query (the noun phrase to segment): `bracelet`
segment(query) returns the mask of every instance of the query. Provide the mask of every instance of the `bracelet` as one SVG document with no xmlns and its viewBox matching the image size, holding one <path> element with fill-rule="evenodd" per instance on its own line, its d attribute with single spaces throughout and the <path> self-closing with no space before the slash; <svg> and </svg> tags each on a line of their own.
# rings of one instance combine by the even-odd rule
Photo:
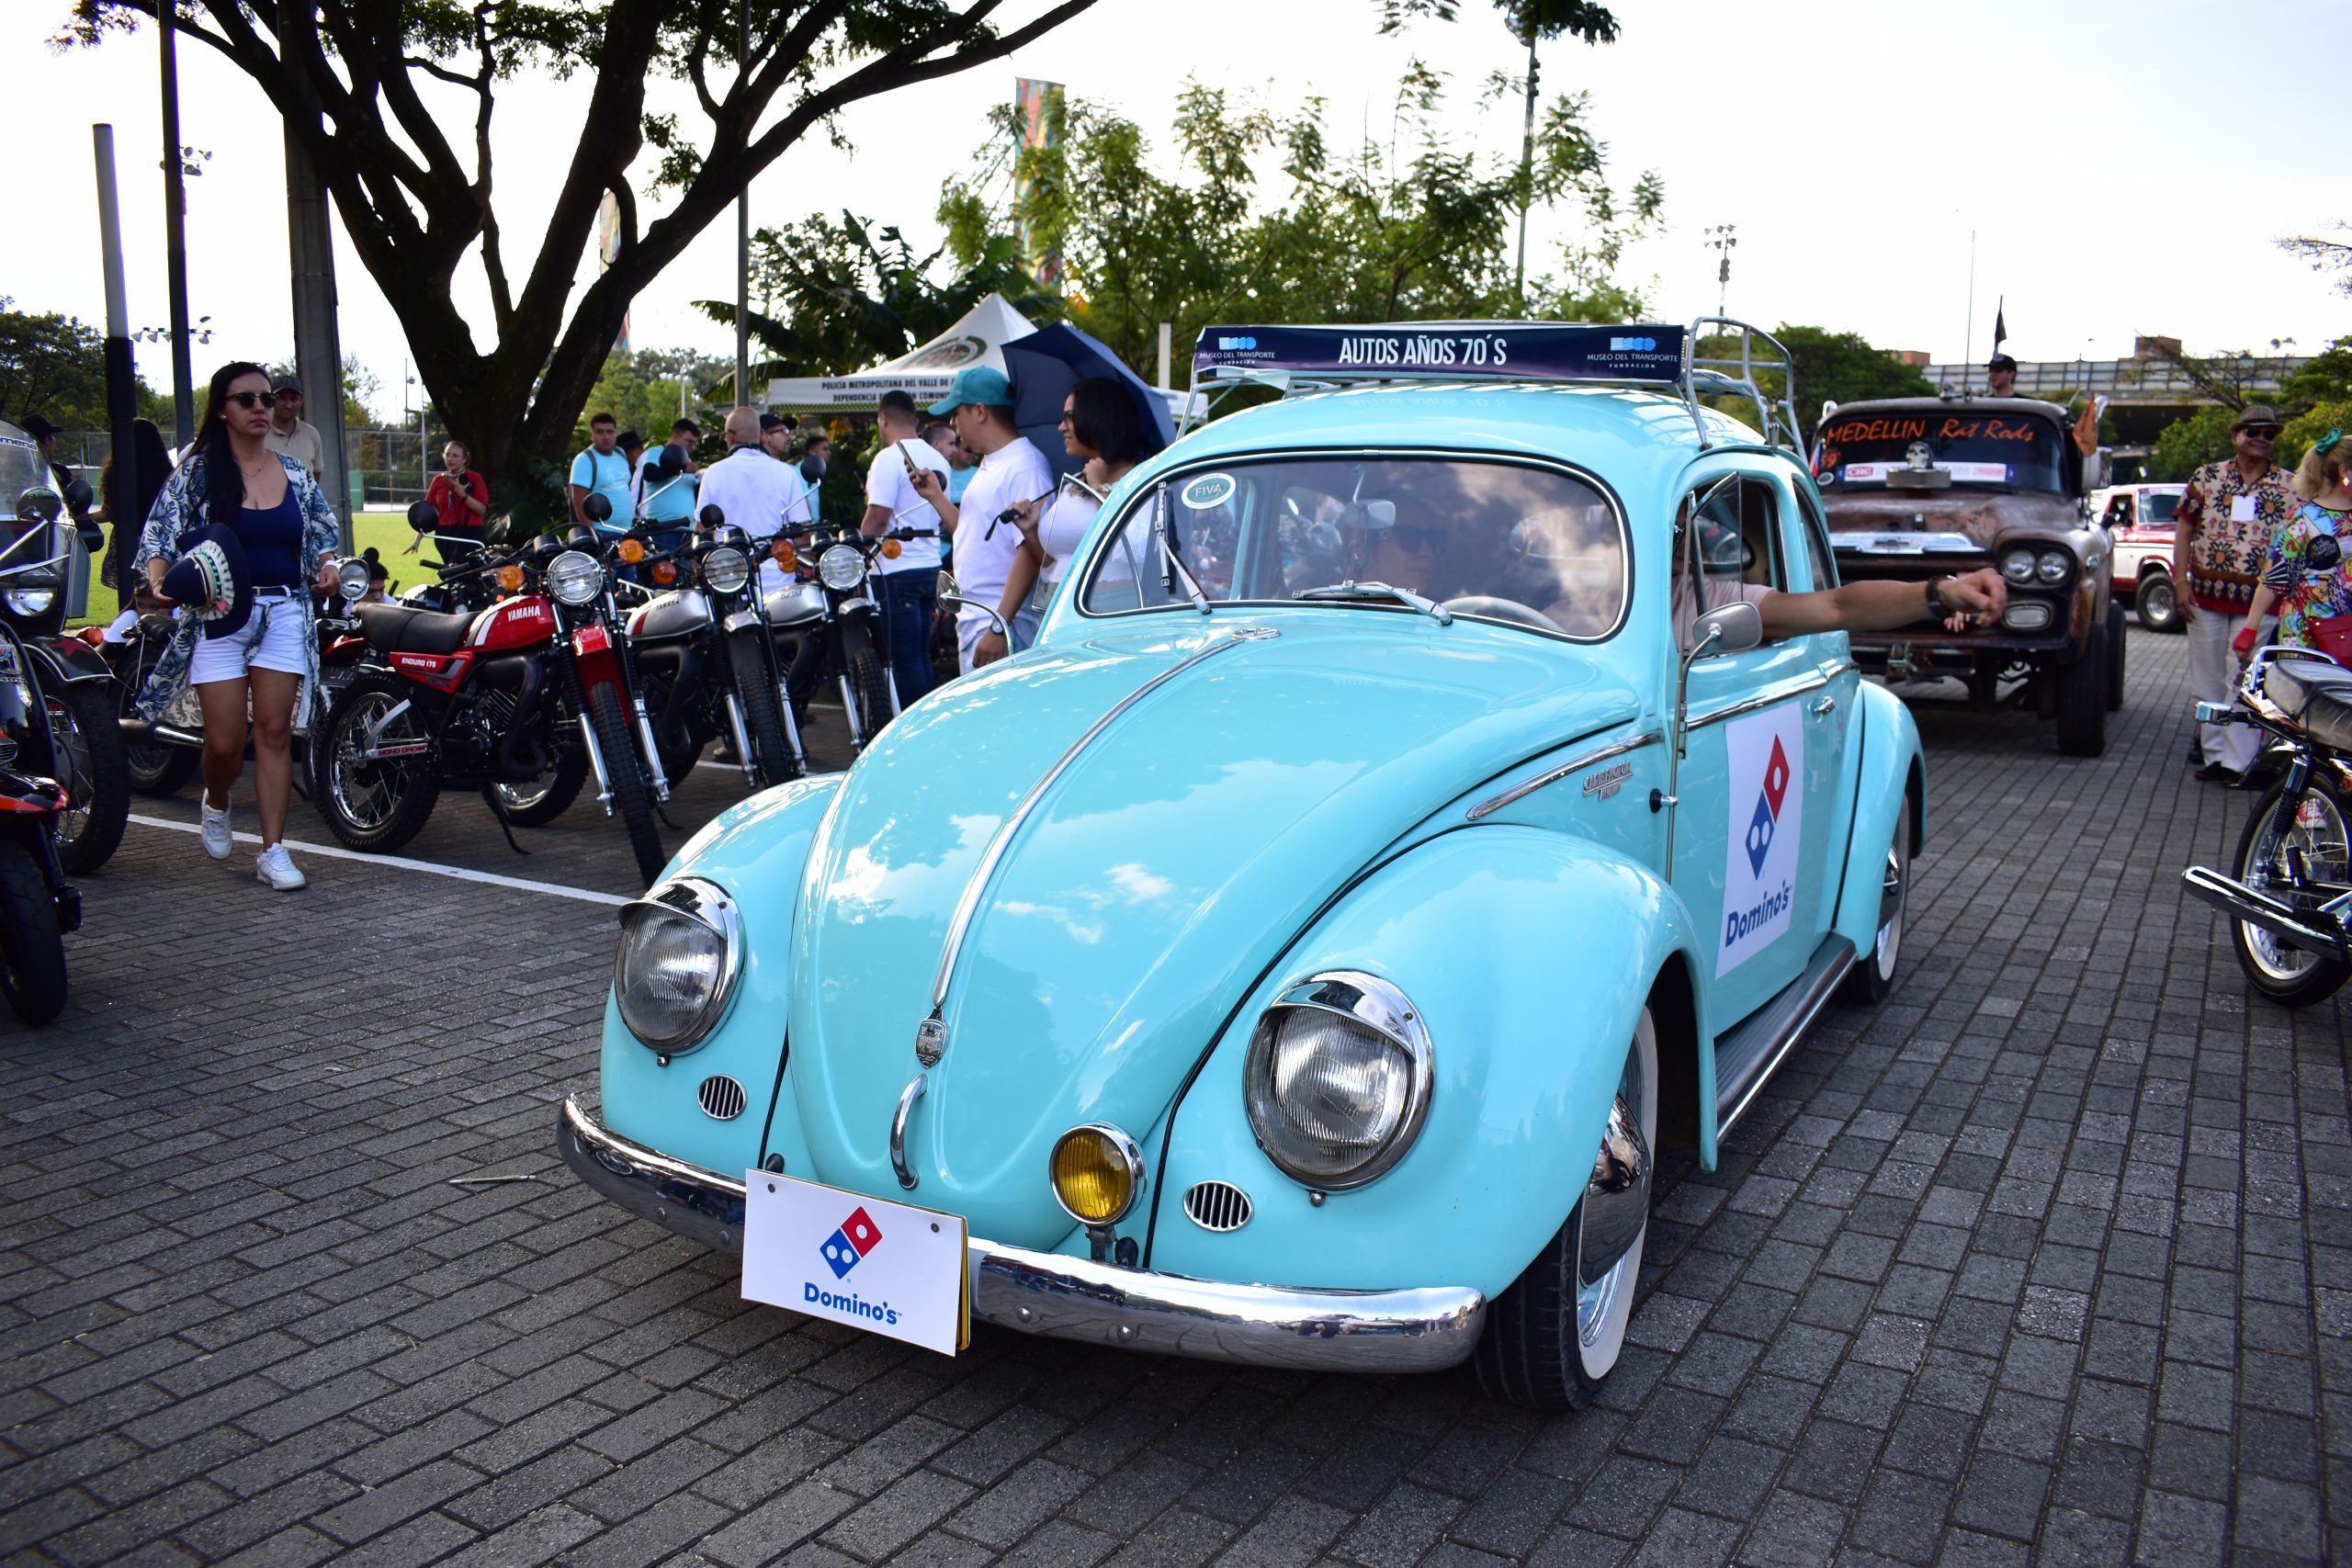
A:
<svg viewBox="0 0 2352 1568">
<path fill-rule="evenodd" d="M 1928 615 L 1931 619 L 1940 620 L 1953 612 L 1947 606 L 1939 592 L 1941 581 L 1951 580 L 1947 578 L 1931 578 L 1925 585 Z"/>
</svg>

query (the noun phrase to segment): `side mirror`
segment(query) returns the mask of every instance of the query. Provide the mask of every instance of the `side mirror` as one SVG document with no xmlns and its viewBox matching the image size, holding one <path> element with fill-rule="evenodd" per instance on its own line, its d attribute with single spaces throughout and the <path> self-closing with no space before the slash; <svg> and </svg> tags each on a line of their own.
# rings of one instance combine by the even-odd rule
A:
<svg viewBox="0 0 2352 1568">
<path fill-rule="evenodd" d="M 411 504 L 406 513 L 406 521 L 413 532 L 423 534 L 434 532 L 438 525 L 438 510 L 429 502 L 420 501 Z"/>
<path fill-rule="evenodd" d="M 369 582 L 369 566 L 366 560 L 355 558 L 346 558 L 337 562 L 338 591 L 341 598 L 347 602 L 358 600 L 368 592 Z"/>
<path fill-rule="evenodd" d="M 950 572 L 942 570 L 937 576 L 936 598 L 939 605 L 952 612 L 959 612 L 967 606 L 979 610 L 989 622 L 991 629 L 1010 639 L 1010 630 L 1003 619 L 992 607 L 982 604 L 966 596 Z"/>
<path fill-rule="evenodd" d="M 684 448 L 674 444 L 665 444 L 656 462 L 656 471 L 666 477 L 673 477 L 684 471 L 688 458 Z"/>
<path fill-rule="evenodd" d="M 612 509 L 609 500 L 600 492 L 589 494 L 582 502 L 582 514 L 593 523 L 605 523 L 612 517 Z"/>
<path fill-rule="evenodd" d="M 1701 615 L 1694 623 L 1691 646 L 1697 657 L 1713 657 L 1747 651 L 1761 645 L 1764 639 L 1760 612 L 1755 604 L 1744 601 L 1723 605 Z M 1714 634 L 1712 642 L 1708 637 L 1711 631 Z"/>
<path fill-rule="evenodd" d="M 78 516 L 88 510 L 94 499 L 94 492 L 86 480 L 77 477 L 68 484 L 64 491 L 64 502 L 69 511 Z"/>
<path fill-rule="evenodd" d="M 722 508 L 716 504 L 706 504 L 700 510 L 698 515 L 699 521 L 704 526 L 715 529 L 725 523 L 725 515 Z"/>
<path fill-rule="evenodd" d="M 952 611 L 960 609 L 965 602 L 960 587 L 951 572 L 942 569 L 936 576 L 935 600 L 942 607 Z"/>
</svg>

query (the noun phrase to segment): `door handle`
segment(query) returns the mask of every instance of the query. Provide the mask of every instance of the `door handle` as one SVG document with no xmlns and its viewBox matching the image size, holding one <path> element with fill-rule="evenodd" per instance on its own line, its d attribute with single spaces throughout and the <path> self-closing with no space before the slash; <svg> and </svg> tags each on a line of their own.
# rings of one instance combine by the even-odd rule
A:
<svg viewBox="0 0 2352 1568">
<path fill-rule="evenodd" d="M 1826 694 L 1811 704 L 1811 713 L 1816 716 L 1826 716 L 1833 712 L 1837 705 L 1837 697 L 1833 694 Z"/>
</svg>

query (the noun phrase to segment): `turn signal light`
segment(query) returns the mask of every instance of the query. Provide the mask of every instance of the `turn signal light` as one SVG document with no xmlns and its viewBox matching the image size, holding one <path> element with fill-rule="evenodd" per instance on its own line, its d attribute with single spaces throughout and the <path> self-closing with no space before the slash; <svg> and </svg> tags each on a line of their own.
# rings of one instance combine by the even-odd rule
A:
<svg viewBox="0 0 2352 1568">
<path fill-rule="evenodd" d="M 880 553 L 887 558 L 898 558 L 901 553 L 901 543 L 895 539 L 885 539 L 880 547 Z"/>
<path fill-rule="evenodd" d="M 617 555 L 626 563 L 633 565 L 639 563 L 643 558 L 645 553 L 643 542 L 631 538 L 623 540 L 618 547 Z"/>
<path fill-rule="evenodd" d="M 796 570 L 798 563 L 797 552 L 788 541 L 777 540 L 773 547 L 774 558 L 782 568 L 788 571 Z"/>
<path fill-rule="evenodd" d="M 651 570 L 650 575 L 658 585 L 668 586 L 674 583 L 677 578 L 677 569 L 674 562 L 665 560 L 656 564 Z"/>
<path fill-rule="evenodd" d="M 1141 1156 L 1131 1139 L 1115 1128 L 1090 1123 L 1069 1130 L 1057 1140 L 1050 1155 L 1051 1182 L 1057 1201 L 1075 1219 L 1090 1226 L 1113 1224 L 1126 1215 L 1134 1206 L 1141 1183 Z"/>
<path fill-rule="evenodd" d="M 520 592 L 524 583 L 524 573 L 520 566 L 510 564 L 502 567 L 495 572 L 495 581 L 502 592 L 511 593 Z"/>
</svg>

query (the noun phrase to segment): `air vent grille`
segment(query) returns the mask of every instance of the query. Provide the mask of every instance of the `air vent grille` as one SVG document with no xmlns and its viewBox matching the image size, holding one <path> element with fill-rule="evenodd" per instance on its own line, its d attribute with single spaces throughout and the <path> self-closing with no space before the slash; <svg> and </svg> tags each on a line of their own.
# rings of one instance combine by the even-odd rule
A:
<svg viewBox="0 0 2352 1568">
<path fill-rule="evenodd" d="M 1219 1180 L 1205 1180 L 1193 1186 L 1184 1195 L 1183 1207 L 1188 1217 L 1205 1230 L 1221 1234 L 1237 1231 L 1248 1224 L 1254 1211 L 1250 1198 L 1238 1187 Z"/>
<path fill-rule="evenodd" d="M 721 1074 L 706 1078 L 698 1087 L 697 1097 L 700 1106 L 707 1114 L 718 1121 L 730 1121 L 741 1115 L 747 1106 L 748 1099 L 744 1087 L 733 1077 Z"/>
</svg>

